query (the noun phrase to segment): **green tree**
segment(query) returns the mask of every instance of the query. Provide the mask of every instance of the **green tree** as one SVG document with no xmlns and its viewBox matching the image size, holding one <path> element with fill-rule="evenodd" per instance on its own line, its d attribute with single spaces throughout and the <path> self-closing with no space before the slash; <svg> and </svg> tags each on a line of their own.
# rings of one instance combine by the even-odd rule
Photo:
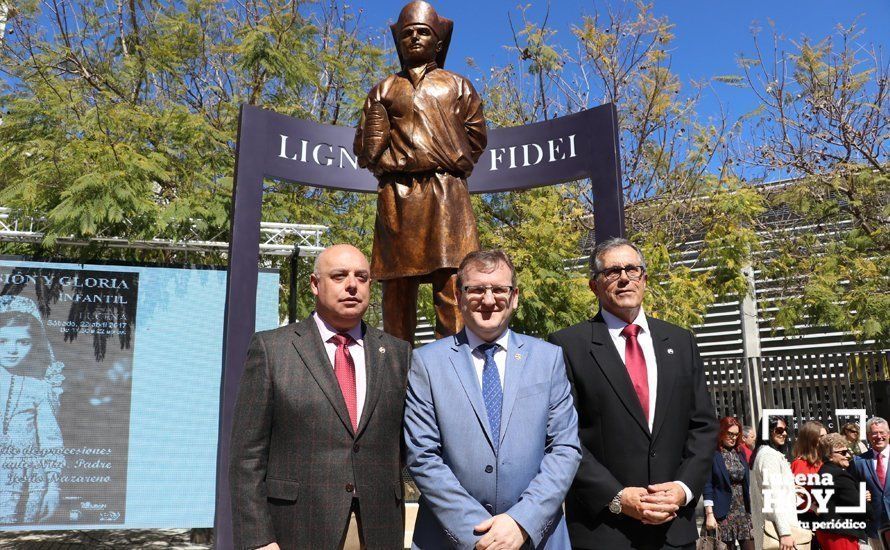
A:
<svg viewBox="0 0 890 550">
<path fill-rule="evenodd" d="M 774 305 L 779 306 L 772 325 L 792 335 L 807 326 L 824 326 L 850 333 L 862 342 L 873 341 L 879 346 L 890 343 L 890 235 L 886 226 L 890 213 L 888 149 L 890 142 L 890 102 L 888 98 L 888 63 L 873 45 L 862 44 L 862 32 L 854 25 L 838 27 L 835 34 L 817 42 L 807 38 L 790 43 L 774 30 L 766 48 L 757 30 L 754 36 L 754 55 L 738 59 L 743 74 L 721 78 L 725 82 L 750 89 L 760 101 L 759 109 L 751 115 L 751 137 L 739 146 L 738 156 L 750 167 L 790 177 L 794 182 L 779 187 L 768 197 L 772 207 L 789 212 L 782 231 L 769 233 L 774 254 L 762 255 L 758 266 L 768 277 L 783 283 Z"/>
<path fill-rule="evenodd" d="M 598 8 L 573 27 L 571 41 L 563 41 L 548 27 L 546 14 L 541 22 L 530 21 L 527 10 L 520 10 L 521 24 L 514 25 L 513 64 L 492 69 L 485 91 L 489 119 L 497 125 L 519 124 L 575 112 L 605 100 L 617 105 L 622 173 L 628 236 L 642 245 L 649 261 L 650 290 L 646 305 L 648 312 L 687 326 L 699 322 L 714 297 L 737 296 L 747 288 L 738 268 L 755 251 L 754 220 L 763 207 L 756 194 L 743 189 L 733 171 L 726 144 L 737 129 L 721 119 L 700 121 L 695 110 L 705 85 L 692 83 L 688 92 L 670 68 L 670 45 L 674 37 L 670 21 L 654 14 L 651 5 L 643 2 L 621 2 Z M 578 243 L 592 227 L 593 200 L 588 180 L 551 189 L 569 206 L 553 222 L 557 239 L 530 250 L 545 259 L 555 244 Z M 561 266 L 546 265 L 551 272 L 574 265 L 566 288 L 548 290 L 586 294 L 557 305 L 562 314 L 556 324 L 574 322 L 589 316 L 592 297 L 580 284 L 586 277 L 586 270 L 564 260 Z M 504 203 L 508 211 L 491 217 L 495 220 L 513 220 L 512 211 L 518 209 L 508 201 L 490 203 L 493 209 Z M 689 261 L 687 242 L 702 241 L 703 250 Z M 530 313 L 529 319 L 542 319 L 553 313 L 545 307 Z M 579 252 L 562 250 L 563 259 L 576 257 Z M 539 228 L 547 227 L 547 220 L 533 220 Z M 536 235 L 549 235 L 547 229 L 539 229 Z"/>
<path fill-rule="evenodd" d="M 334 1 L 322 5 L 274 0 L 243 5 L 213 0 L 191 0 L 170 3 L 136 2 L 22 3 L 10 24 L 7 38 L 0 46 L 0 109 L 5 113 L 0 131 L 0 204 L 46 218 L 44 250 L 55 250 L 59 236 L 227 240 L 230 213 L 235 134 L 240 103 L 248 103 L 327 123 L 350 124 L 367 89 L 390 64 L 384 51 L 372 45 L 355 12 Z M 267 181 L 263 210 L 263 220 L 330 225 L 330 241 L 350 240 L 369 250 L 373 197 L 311 189 Z M 171 262 L 196 261 L 183 253 L 93 248 L 65 250 L 65 254 L 86 259 L 109 258 Z M 199 263 L 222 264 L 226 258 L 207 253 L 198 259 Z M 301 295 L 301 313 L 312 307 L 309 298 Z M 278 260 L 266 260 L 267 267 L 278 267 Z"/>
</svg>

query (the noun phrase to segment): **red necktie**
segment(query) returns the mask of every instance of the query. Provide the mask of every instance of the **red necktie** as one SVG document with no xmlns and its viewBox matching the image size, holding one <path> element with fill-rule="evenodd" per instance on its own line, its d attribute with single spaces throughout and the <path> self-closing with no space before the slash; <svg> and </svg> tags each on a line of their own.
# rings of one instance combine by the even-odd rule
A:
<svg viewBox="0 0 890 550">
<path fill-rule="evenodd" d="M 877 458 L 877 465 L 876 472 L 880 488 L 884 488 L 886 480 L 886 471 L 884 461 L 884 457 L 882 453 L 878 453 Z"/>
<path fill-rule="evenodd" d="M 625 355 L 625 364 L 635 390 L 643 410 L 644 416 L 648 423 L 649 415 L 649 397 L 648 376 L 645 358 L 641 347 L 637 339 L 641 327 L 634 324 L 630 324 L 625 327 L 620 334 L 626 338 Z"/>
<path fill-rule="evenodd" d="M 354 340 L 348 334 L 336 334 L 331 339 L 337 346 L 334 362 L 334 371 L 344 398 L 346 405 L 354 431 L 357 430 L 358 421 L 357 414 L 357 400 L 355 366 L 353 359 L 347 346 Z"/>
</svg>

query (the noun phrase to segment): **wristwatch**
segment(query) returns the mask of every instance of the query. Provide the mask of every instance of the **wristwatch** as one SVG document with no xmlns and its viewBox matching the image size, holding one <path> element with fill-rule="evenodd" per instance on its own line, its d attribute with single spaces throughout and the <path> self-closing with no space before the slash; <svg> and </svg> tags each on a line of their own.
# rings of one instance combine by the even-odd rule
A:
<svg viewBox="0 0 890 550">
<path fill-rule="evenodd" d="M 610 502 L 608 506 L 609 511 L 614 514 L 621 514 L 622 510 L 621 502 L 621 498 L 623 489 L 616 494 Z"/>
</svg>

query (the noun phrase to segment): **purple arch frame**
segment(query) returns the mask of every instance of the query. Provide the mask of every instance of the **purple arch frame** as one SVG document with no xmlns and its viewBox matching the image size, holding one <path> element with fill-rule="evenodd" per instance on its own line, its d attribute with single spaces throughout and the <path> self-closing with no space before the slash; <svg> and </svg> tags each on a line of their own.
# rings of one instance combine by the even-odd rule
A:
<svg viewBox="0 0 890 550">
<path fill-rule="evenodd" d="M 244 104 L 241 108 L 237 142 L 225 315 L 217 468 L 215 531 L 215 548 L 226 550 L 233 548 L 228 468 L 233 416 L 237 392 L 250 340 L 254 332 L 262 198 L 264 178 L 280 179 L 298 184 L 359 192 L 376 192 L 377 182 L 368 171 L 358 168 L 352 155 L 353 128 L 318 124 Z M 519 127 L 490 129 L 488 146 L 467 183 L 472 194 L 526 189 L 591 178 L 595 206 L 594 217 L 597 242 L 624 234 L 624 214 L 619 157 L 617 114 L 613 103 L 555 119 Z"/>
</svg>

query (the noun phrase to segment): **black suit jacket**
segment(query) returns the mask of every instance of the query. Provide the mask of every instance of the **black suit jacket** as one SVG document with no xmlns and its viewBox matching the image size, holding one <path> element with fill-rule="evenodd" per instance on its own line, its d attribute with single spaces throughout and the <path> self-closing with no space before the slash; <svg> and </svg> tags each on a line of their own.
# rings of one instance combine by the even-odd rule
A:
<svg viewBox="0 0 890 550">
<path fill-rule="evenodd" d="M 703 499 L 713 501 L 713 512 L 717 520 L 723 520 L 728 514 L 730 510 L 732 497 L 732 484 L 726 462 L 721 451 L 714 451 L 710 475 L 703 488 Z M 747 460 L 741 451 L 735 450 L 737 455 L 744 468 L 744 477 L 742 483 L 744 505 L 746 512 L 751 513 L 750 498 L 750 474 Z"/>
<path fill-rule="evenodd" d="M 819 470 L 820 475 L 827 474 L 831 475 L 832 485 L 828 487 L 818 487 L 823 490 L 834 489 L 834 493 L 829 499 L 827 507 L 827 513 L 818 515 L 816 521 L 825 524 L 830 521 L 835 521 L 837 526 L 846 520 L 851 527 L 826 529 L 824 531 L 845 535 L 850 537 L 863 539 L 867 537 L 865 530 L 853 528 L 852 524 L 857 523 L 866 524 L 867 513 L 858 513 L 852 512 L 840 513 L 836 512 L 836 507 L 857 507 L 860 502 L 860 484 L 861 480 L 852 465 L 852 460 L 850 468 L 844 469 L 838 465 L 831 462 L 824 463 Z M 872 495 L 873 502 L 876 496 Z"/>
<path fill-rule="evenodd" d="M 276 541 L 283 549 L 336 548 L 347 524 L 354 491 L 360 502 L 363 535 L 368 548 L 401 549 L 403 545 L 404 511 L 401 478 L 402 459 L 401 432 L 411 346 L 372 327 L 365 326 L 364 342 L 367 376 L 366 398 L 357 431 L 353 431 L 347 408 L 314 320 L 310 318 L 295 324 L 256 334 L 251 343 L 235 409 L 230 468 L 234 540 L 238 549 L 251 549 Z"/>
<path fill-rule="evenodd" d="M 666 542 L 675 546 L 692 543 L 697 537 L 694 519 L 695 502 L 708 476 L 717 434 L 717 426 L 712 401 L 706 387 L 702 363 L 692 333 L 676 326 L 647 316 L 655 350 L 658 375 L 653 429 L 651 433 L 626 369 L 610 336 L 602 315 L 550 335 L 550 341 L 562 347 L 579 417 L 579 434 L 582 447 L 582 461 L 566 501 L 566 517 L 573 546 L 579 548 L 639 549 L 662 548 Z M 696 497 L 690 504 L 680 509 L 676 519 L 661 526 L 647 526 L 624 515 L 615 515 L 608 511 L 608 503 L 623 487 L 640 487 L 668 481 L 683 481 Z"/>
</svg>

